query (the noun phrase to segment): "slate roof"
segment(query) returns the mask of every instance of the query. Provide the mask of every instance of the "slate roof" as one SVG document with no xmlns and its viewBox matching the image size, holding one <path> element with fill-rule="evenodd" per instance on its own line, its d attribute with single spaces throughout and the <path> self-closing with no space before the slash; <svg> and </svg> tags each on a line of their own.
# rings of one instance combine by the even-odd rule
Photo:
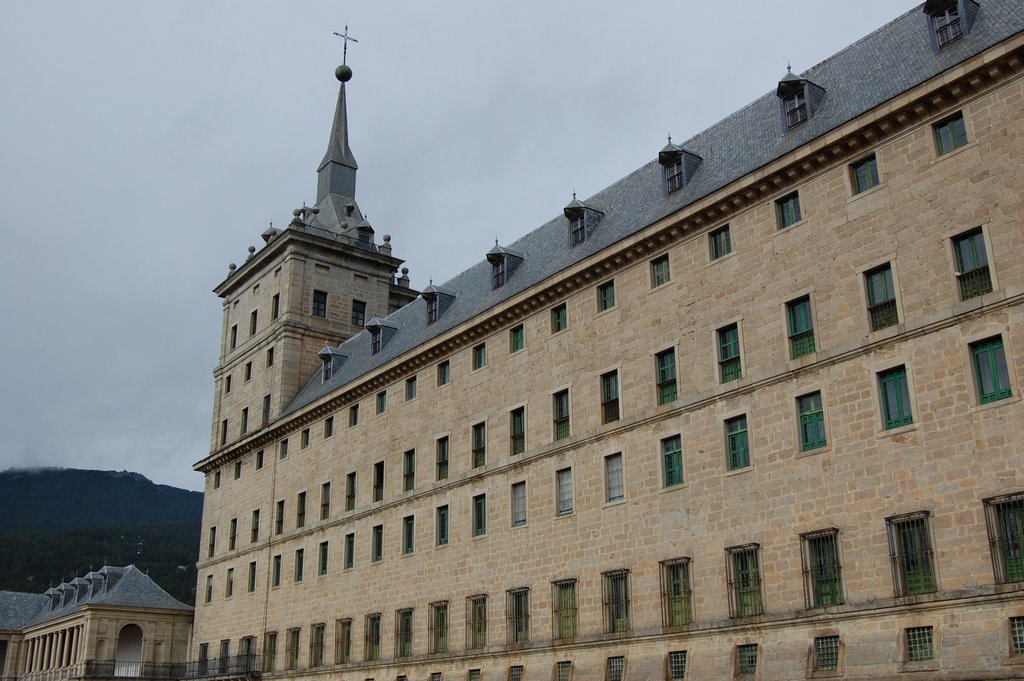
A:
<svg viewBox="0 0 1024 681">
<path fill-rule="evenodd" d="M 21 630 L 49 601 L 47 596 L 40 594 L 6 591 L 0 591 L 0 631 L 7 630 Z"/>
<path fill-rule="evenodd" d="M 824 88 L 825 94 L 809 121 L 787 132 L 783 122 L 775 82 L 768 93 L 679 145 L 704 160 L 686 186 L 666 197 L 656 148 L 652 145 L 652 161 L 584 201 L 605 214 L 599 226 L 582 244 L 569 248 L 567 220 L 562 214 L 507 246 L 525 259 L 502 287 L 491 290 L 491 265 L 483 259 L 441 286 L 457 295 L 438 322 L 426 324 L 426 303 L 421 297 L 386 318 L 398 330 L 377 356 L 370 356 L 370 336 L 364 330 L 340 346 L 350 359 L 324 384 L 317 371 L 282 414 L 287 415 L 478 315 L 555 274 L 713 192 L 998 43 L 1024 30 L 1024 4 L 1018 0 L 980 0 L 981 5 L 969 34 L 937 51 L 933 45 L 929 20 L 920 5 L 798 76 Z"/>
</svg>

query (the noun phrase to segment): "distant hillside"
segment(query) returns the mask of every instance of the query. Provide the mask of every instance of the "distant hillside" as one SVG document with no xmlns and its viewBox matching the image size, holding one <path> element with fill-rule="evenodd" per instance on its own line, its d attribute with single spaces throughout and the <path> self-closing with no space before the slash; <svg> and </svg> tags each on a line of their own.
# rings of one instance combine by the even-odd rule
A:
<svg viewBox="0 0 1024 681">
<path fill-rule="evenodd" d="M 13 533 L 67 530 L 82 527 L 140 526 L 200 523 L 202 510 L 202 493 L 156 484 L 138 473 L 50 468 L 35 469 L 9 469 L 0 473 L 0 533 Z"/>
<path fill-rule="evenodd" d="M 194 601 L 202 505 L 202 493 L 156 484 L 138 473 L 48 468 L 44 469 L 10 469 L 0 473 L 0 589 L 41 593 L 49 587 L 103 566 L 135 564 L 175 598 L 191 605 Z"/>
</svg>

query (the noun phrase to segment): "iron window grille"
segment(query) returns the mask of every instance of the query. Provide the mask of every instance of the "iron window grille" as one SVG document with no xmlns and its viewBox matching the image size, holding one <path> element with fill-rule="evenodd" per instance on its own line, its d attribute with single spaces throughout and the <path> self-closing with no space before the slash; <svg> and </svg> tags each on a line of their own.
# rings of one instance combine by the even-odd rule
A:
<svg viewBox="0 0 1024 681">
<path fill-rule="evenodd" d="M 525 408 L 520 407 L 510 411 L 510 454 L 515 455 L 522 454 L 525 450 L 525 430 L 526 426 L 525 417 Z"/>
<path fill-rule="evenodd" d="M 619 398 L 618 371 L 612 371 L 600 376 L 601 391 L 601 407 L 602 423 L 606 424 L 619 420 L 620 416 L 619 409 Z"/>
<path fill-rule="evenodd" d="M 572 661 L 557 661 L 555 664 L 555 681 L 571 681 L 572 677 L 573 665 Z"/>
<path fill-rule="evenodd" d="M 507 681 L 523 681 L 524 677 L 524 667 L 521 665 L 511 665 L 508 670 Z"/>
<path fill-rule="evenodd" d="M 933 629 L 930 625 L 923 627 L 915 627 L 905 629 L 906 657 L 906 662 L 924 662 L 934 659 L 934 652 Z"/>
<path fill-rule="evenodd" d="M 839 660 L 840 640 L 839 636 L 830 636 L 814 637 L 814 670 L 837 670 L 839 666 Z"/>
<path fill-rule="evenodd" d="M 285 657 L 286 669 L 291 670 L 296 670 L 298 666 L 299 649 L 300 641 L 300 628 L 289 628 L 286 633 Z"/>
<path fill-rule="evenodd" d="M 800 422 L 801 451 L 808 451 L 823 447 L 827 444 L 825 429 L 823 404 L 820 392 L 815 392 L 797 398 Z"/>
<path fill-rule="evenodd" d="M 674 627 L 686 625 L 692 623 L 692 596 L 690 576 L 690 559 L 686 557 L 660 562 L 662 618 L 664 627 Z"/>
<path fill-rule="evenodd" d="M 438 546 L 447 545 L 449 541 L 449 510 L 447 504 L 436 508 L 436 543 Z"/>
<path fill-rule="evenodd" d="M 953 245 L 957 270 L 957 277 L 961 299 L 966 300 L 986 294 L 993 290 L 983 233 L 980 228 L 953 238 Z"/>
<path fill-rule="evenodd" d="M 415 450 L 409 450 L 403 453 L 403 491 L 412 491 L 415 486 Z"/>
<path fill-rule="evenodd" d="M 1011 654 L 1018 655 L 1024 654 L 1024 617 L 1011 617 L 1009 621 L 1011 641 Z"/>
<path fill-rule="evenodd" d="M 670 651 L 667 656 L 667 678 L 673 681 L 685 678 L 687 663 L 687 650 Z"/>
<path fill-rule="evenodd" d="M 449 471 L 449 436 L 444 436 L 436 440 L 436 478 L 438 481 L 447 479 Z"/>
<path fill-rule="evenodd" d="M 529 588 L 518 588 L 507 591 L 506 608 L 508 645 L 523 644 L 529 642 Z"/>
<path fill-rule="evenodd" d="M 439 601 L 430 604 L 430 618 L 428 622 L 428 627 L 429 653 L 434 654 L 445 653 L 448 649 L 448 601 Z"/>
<path fill-rule="evenodd" d="M 606 659 L 606 681 L 623 681 L 626 661 L 624 656 L 613 656 Z"/>
<path fill-rule="evenodd" d="M 321 623 L 312 625 L 310 635 L 309 667 L 315 667 L 323 666 L 324 661 L 324 646 L 325 624 Z"/>
<path fill-rule="evenodd" d="M 625 569 L 602 573 L 604 622 L 606 633 L 622 633 L 627 632 L 631 629 L 630 612 L 629 570 Z"/>
<path fill-rule="evenodd" d="M 844 600 L 842 591 L 841 570 L 838 542 L 838 530 L 830 528 L 802 535 L 801 540 L 805 601 L 808 608 L 819 608 L 842 604 Z"/>
<path fill-rule="evenodd" d="M 400 658 L 409 657 L 412 653 L 413 631 L 413 608 L 404 608 L 396 611 L 395 638 L 395 657 Z"/>
<path fill-rule="evenodd" d="M 912 423 L 913 419 L 906 368 L 902 366 L 879 373 L 878 378 L 884 424 L 886 429 L 891 429 Z"/>
<path fill-rule="evenodd" d="M 682 448 L 680 435 L 675 435 L 661 440 L 661 450 L 663 463 L 664 479 L 664 486 L 669 487 L 681 484 L 683 483 Z"/>
<path fill-rule="evenodd" d="M 756 675 L 758 658 L 758 644 L 741 644 L 736 647 L 736 675 L 739 677 L 750 677 Z"/>
<path fill-rule="evenodd" d="M 787 123 L 787 127 L 791 129 L 801 124 L 807 120 L 808 114 L 805 94 L 802 92 L 798 92 L 784 99 L 783 105 Z"/>
<path fill-rule="evenodd" d="M 656 367 L 656 380 L 658 395 L 658 404 L 664 404 L 672 402 L 677 399 L 677 387 L 675 363 L 675 353 L 674 349 L 670 349 L 657 353 L 655 357 Z"/>
<path fill-rule="evenodd" d="M 669 256 L 666 254 L 655 259 L 650 262 L 651 283 L 652 289 L 663 285 L 669 282 L 671 278 L 670 273 L 670 265 Z"/>
<path fill-rule="evenodd" d="M 598 306 L 598 311 L 604 311 L 610 309 L 616 305 L 616 297 L 614 280 L 602 284 L 597 287 Z"/>
<path fill-rule="evenodd" d="M 899 323 L 898 311 L 895 296 L 891 266 L 887 264 L 865 274 L 868 302 L 868 309 L 872 331 L 877 331 Z"/>
<path fill-rule="evenodd" d="M 711 260 L 715 260 L 724 256 L 731 252 L 731 237 L 729 225 L 725 225 L 709 233 L 709 242 L 710 256 Z"/>
<path fill-rule="evenodd" d="M 480 594 L 471 596 L 467 598 L 466 612 L 467 616 L 466 629 L 466 649 L 475 650 L 483 649 L 487 643 L 487 595 Z"/>
<path fill-rule="evenodd" d="M 741 378 L 742 372 L 738 328 L 737 324 L 733 324 L 718 330 L 720 381 L 724 383 Z"/>
<path fill-rule="evenodd" d="M 955 4 L 944 11 L 939 12 L 931 17 L 938 45 L 940 48 L 963 37 L 963 28 L 959 14 L 958 9 Z"/>
<path fill-rule="evenodd" d="M 555 306 L 551 311 L 551 332 L 556 333 L 566 329 L 567 327 L 567 308 L 565 303 Z"/>
<path fill-rule="evenodd" d="M 763 614 L 758 543 L 727 548 L 728 585 L 730 608 L 730 616 L 736 618 Z"/>
<path fill-rule="evenodd" d="M 850 169 L 854 194 L 859 194 L 879 184 L 879 177 L 876 157 L 872 155 L 851 165 Z"/>
<path fill-rule="evenodd" d="M 735 470 L 750 466 L 747 420 L 745 414 L 725 420 L 725 424 L 728 458 L 728 470 Z"/>
<path fill-rule="evenodd" d="M 1011 583 L 1024 582 L 1024 492 L 991 498 L 984 501 L 985 515 L 994 574 L 996 583 Z"/>
<path fill-rule="evenodd" d="M 554 439 L 559 440 L 569 437 L 570 433 L 570 408 L 569 391 L 566 389 L 553 394 L 553 415 Z"/>
<path fill-rule="evenodd" d="M 1012 395 L 1009 379 L 1008 370 L 1003 343 L 1001 335 L 970 344 L 970 348 L 979 402 L 983 404 L 1004 399 Z"/>
<path fill-rule="evenodd" d="M 557 581 L 552 584 L 552 619 L 554 627 L 553 638 L 558 641 L 566 641 L 574 639 L 577 633 L 577 614 L 576 579 L 566 579 Z"/>
<path fill-rule="evenodd" d="M 335 631 L 335 664 L 344 664 L 351 661 L 351 646 L 352 620 L 347 618 L 336 620 Z"/>
<path fill-rule="evenodd" d="M 911 596 L 936 591 L 933 556 L 929 534 L 929 513 L 925 511 L 886 518 L 888 533 L 895 596 Z"/>
<path fill-rule="evenodd" d="M 373 613 L 366 616 L 365 620 L 364 641 L 364 659 L 367 661 L 374 661 L 379 659 L 380 655 L 380 635 L 381 613 Z"/>
<path fill-rule="evenodd" d="M 557 514 L 562 515 L 572 513 L 573 509 L 573 489 L 572 472 L 571 468 L 560 469 L 556 474 L 557 492 Z"/>
<path fill-rule="evenodd" d="M 786 304 L 789 335 L 790 354 L 793 359 L 806 355 L 814 353 L 816 349 L 810 296 L 806 296 L 790 302 Z"/>
<path fill-rule="evenodd" d="M 966 145 L 968 141 L 964 119 L 961 112 L 934 125 L 933 127 L 938 155 L 944 155 Z"/>
<path fill-rule="evenodd" d="M 483 467 L 486 463 L 486 423 L 473 424 L 471 432 L 472 450 L 472 462 L 473 468 Z"/>
<path fill-rule="evenodd" d="M 784 229 L 800 221 L 802 219 L 798 192 L 794 192 L 776 201 L 776 212 L 778 227 L 780 229 Z"/>
</svg>

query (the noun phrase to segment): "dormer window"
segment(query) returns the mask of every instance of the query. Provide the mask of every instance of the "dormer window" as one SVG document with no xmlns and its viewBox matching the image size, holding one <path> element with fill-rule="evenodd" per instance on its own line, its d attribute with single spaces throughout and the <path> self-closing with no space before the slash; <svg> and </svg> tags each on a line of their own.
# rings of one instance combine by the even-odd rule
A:
<svg viewBox="0 0 1024 681">
<path fill-rule="evenodd" d="M 802 91 L 793 94 L 792 96 L 784 99 L 783 104 L 787 125 L 791 129 L 805 122 L 808 118 L 806 102 L 806 97 Z"/>
<path fill-rule="evenodd" d="M 933 25 L 939 47 L 959 39 L 963 36 L 963 30 L 959 14 L 958 8 L 954 6 L 944 11 L 932 16 Z"/>
<path fill-rule="evenodd" d="M 318 355 L 322 362 L 321 382 L 324 383 L 331 379 L 336 368 L 348 357 L 332 347 L 325 345 Z"/>
<path fill-rule="evenodd" d="M 491 266 L 492 289 L 496 289 L 504 285 L 508 279 L 523 260 L 523 257 L 503 247 L 499 246 L 496 242 L 494 247 L 485 255 Z"/>
<path fill-rule="evenodd" d="M 693 177 L 702 160 L 700 156 L 684 149 L 680 146 L 672 143 L 670 136 L 666 145 L 659 153 L 658 160 L 663 169 L 663 177 L 667 193 L 671 194 L 680 190 L 688 184 Z"/>
<path fill-rule="evenodd" d="M 568 222 L 569 230 L 569 241 L 570 247 L 574 247 L 584 242 L 597 226 L 603 216 L 603 212 L 578 200 L 574 192 L 572 200 L 563 210 L 564 214 Z"/>
<path fill-rule="evenodd" d="M 420 293 L 427 305 L 427 325 L 432 324 L 438 321 L 455 298 L 454 294 L 437 287 L 431 284 Z"/>
<path fill-rule="evenodd" d="M 825 95 L 825 90 L 807 79 L 799 77 L 789 69 L 783 78 L 779 82 L 776 94 L 780 101 L 783 119 L 787 130 L 791 130 L 810 120 L 815 114 Z"/>
<path fill-rule="evenodd" d="M 975 0 L 927 0 L 924 5 L 923 10 L 929 20 L 935 48 L 940 49 L 961 39 L 965 34 L 969 33 L 979 6 Z"/>
<path fill-rule="evenodd" d="M 391 338 L 397 332 L 397 328 L 390 323 L 378 317 L 375 317 L 367 323 L 365 327 L 371 336 L 371 355 L 379 354 L 383 348 Z"/>
</svg>

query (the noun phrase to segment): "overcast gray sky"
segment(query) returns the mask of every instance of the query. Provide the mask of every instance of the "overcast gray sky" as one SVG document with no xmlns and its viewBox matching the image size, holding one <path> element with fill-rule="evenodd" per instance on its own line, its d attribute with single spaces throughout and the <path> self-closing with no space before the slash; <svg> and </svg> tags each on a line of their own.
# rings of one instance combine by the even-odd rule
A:
<svg viewBox="0 0 1024 681">
<path fill-rule="evenodd" d="M 0 467 L 49 466 L 135 470 L 160 483 L 200 490 L 203 479 L 190 466 L 207 454 L 222 306 L 211 290 L 226 274 L 228 262 L 241 262 L 269 222 L 285 227 L 294 208 L 315 201 L 315 171 L 326 145 L 338 85 L 332 74 L 342 55 L 337 32 L 347 23 L 358 43 L 350 46 L 348 62 L 355 74 L 348 88 L 351 145 L 360 166 L 356 198 L 378 235 L 391 234 L 396 255 L 406 259 L 415 289 L 448 279 L 481 258 L 497 238 L 505 244 L 560 213 L 574 190 L 584 199 L 655 157 L 669 131 L 678 143 L 774 88 L 790 61 L 798 74 L 918 4 L 904 0 L 712 2 L 621 0 L 394 2 L 261 1 L 99 2 L 6 2 L 0 11 L 0 314 Z"/>
</svg>

